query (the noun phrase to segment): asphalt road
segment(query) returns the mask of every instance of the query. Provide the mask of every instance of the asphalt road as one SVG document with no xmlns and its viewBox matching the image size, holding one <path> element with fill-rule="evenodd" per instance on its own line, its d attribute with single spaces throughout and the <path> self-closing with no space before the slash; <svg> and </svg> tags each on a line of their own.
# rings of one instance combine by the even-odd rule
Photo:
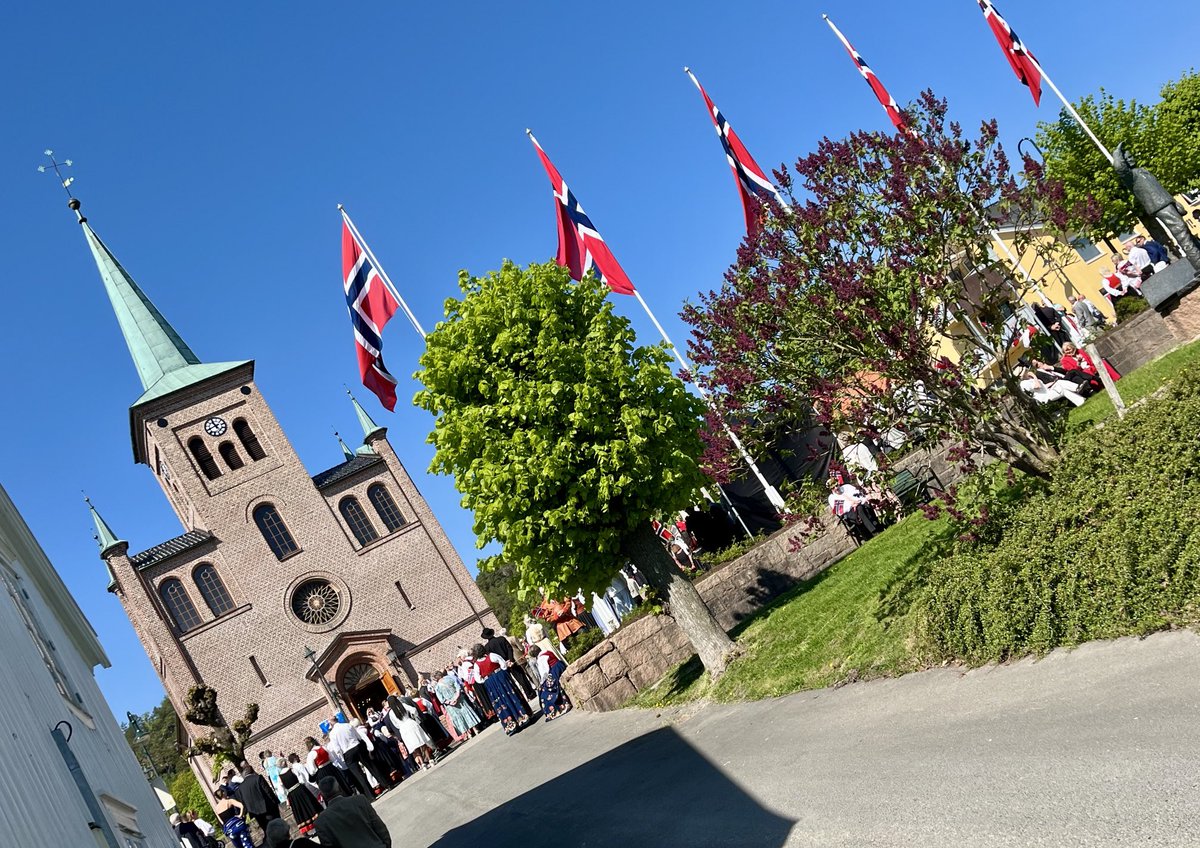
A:
<svg viewBox="0 0 1200 848">
<path fill-rule="evenodd" d="M 403 785 L 376 803 L 398 846 L 450 848 L 520 846 L 809 846 L 1200 846 L 1200 638 L 1188 631 L 1083 646 L 1033 661 L 969 671 L 946 669 L 747 704 L 593 714 L 576 711 L 507 739 L 494 727 L 429 771 Z"/>
</svg>

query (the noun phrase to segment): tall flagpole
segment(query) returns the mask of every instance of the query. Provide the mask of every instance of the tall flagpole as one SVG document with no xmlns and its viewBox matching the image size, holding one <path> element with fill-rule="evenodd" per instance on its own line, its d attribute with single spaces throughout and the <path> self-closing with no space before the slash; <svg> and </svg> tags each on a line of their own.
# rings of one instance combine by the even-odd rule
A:
<svg viewBox="0 0 1200 848">
<path fill-rule="evenodd" d="M 786 503 L 778 491 L 765 477 L 752 457 L 718 411 L 717 413 L 723 428 L 749 468 L 759 482 L 772 506 L 781 511 L 786 509 Z M 695 370 L 672 341 L 635 286 L 633 293 L 683 369 L 688 373 L 695 374 Z M 717 411 L 710 397 L 700 385 L 695 383 L 697 390 L 714 411 Z"/>
<path fill-rule="evenodd" d="M 1065 108 L 1080 127 L 1089 137 L 1111 165 L 1113 161 L 1113 155 L 1101 141 L 1045 71 L 1038 60 L 1031 54 L 1026 52 L 1026 56 L 1030 59 L 1045 81 L 1060 100 Z"/>
<path fill-rule="evenodd" d="M 337 207 L 345 223 L 360 246 L 369 259 L 387 288 L 396 299 L 415 330 L 425 339 L 427 335 L 417 318 L 391 281 L 386 272 L 353 222 L 345 208 L 341 203 Z"/>
</svg>

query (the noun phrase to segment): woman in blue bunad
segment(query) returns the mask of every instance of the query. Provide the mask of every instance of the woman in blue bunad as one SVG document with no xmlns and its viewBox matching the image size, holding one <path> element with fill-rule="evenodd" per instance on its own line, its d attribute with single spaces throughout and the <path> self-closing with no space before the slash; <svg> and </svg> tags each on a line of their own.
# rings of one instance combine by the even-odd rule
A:
<svg viewBox="0 0 1200 848">
<path fill-rule="evenodd" d="M 474 659 L 474 671 L 484 687 L 505 733 L 510 736 L 522 729 L 530 720 L 530 716 L 524 703 L 514 689 L 506 669 L 507 661 L 498 655 L 486 652 L 481 644 L 475 644 L 472 649 L 472 655 Z"/>
<path fill-rule="evenodd" d="M 530 656 L 535 663 L 541 682 L 539 688 L 539 700 L 543 716 L 547 722 L 564 714 L 572 709 L 572 703 L 560 683 L 560 678 L 567 665 L 557 654 L 550 650 L 543 650 L 535 645 L 530 648 Z"/>
<path fill-rule="evenodd" d="M 223 788 L 217 788 L 214 793 L 215 801 L 213 809 L 221 825 L 223 832 L 227 838 L 230 848 L 255 848 L 247 825 L 243 817 L 243 808 L 241 804 L 228 796 Z"/>
</svg>

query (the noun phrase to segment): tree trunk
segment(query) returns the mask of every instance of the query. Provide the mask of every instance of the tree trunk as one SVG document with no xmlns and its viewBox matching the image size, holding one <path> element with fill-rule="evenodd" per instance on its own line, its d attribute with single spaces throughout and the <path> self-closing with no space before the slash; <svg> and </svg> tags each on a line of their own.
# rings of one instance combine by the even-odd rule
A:
<svg viewBox="0 0 1200 848">
<path fill-rule="evenodd" d="M 714 618 L 693 584 L 687 579 L 665 549 L 648 522 L 633 533 L 625 543 L 625 553 L 644 574 L 651 585 L 665 596 L 670 606 L 670 614 L 687 636 L 712 680 L 716 680 L 724 673 L 728 660 L 735 650 L 735 644 Z"/>
</svg>

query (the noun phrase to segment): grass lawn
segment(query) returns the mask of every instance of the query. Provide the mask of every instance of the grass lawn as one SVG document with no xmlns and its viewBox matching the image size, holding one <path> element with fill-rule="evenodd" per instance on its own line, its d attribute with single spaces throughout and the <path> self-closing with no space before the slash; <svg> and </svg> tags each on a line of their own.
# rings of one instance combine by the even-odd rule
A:
<svg viewBox="0 0 1200 848">
<path fill-rule="evenodd" d="M 652 707 L 704 698 L 723 701 L 771 697 L 803 689 L 823 687 L 851 677 L 862 678 L 903 673 L 919 667 L 915 649 L 910 643 L 907 600 L 903 589 L 927 546 L 947 528 L 944 520 L 930 521 L 917 512 L 856 550 L 839 563 L 781 597 L 777 602 L 741 624 L 734 634 L 744 652 L 714 687 L 695 658 L 672 671 L 657 685 L 640 693 L 629 706 Z"/>
<path fill-rule="evenodd" d="M 1160 388 L 1176 374 L 1186 369 L 1200 366 L 1200 341 L 1196 341 L 1175 350 L 1124 376 L 1116 384 L 1123 400 L 1128 407 Z M 1100 392 L 1088 399 L 1084 405 L 1072 410 L 1068 417 L 1068 432 L 1077 432 L 1089 425 L 1101 422 L 1114 414 L 1115 410 L 1106 392 Z"/>
<path fill-rule="evenodd" d="M 655 707 L 704 699 L 727 701 L 773 697 L 804 689 L 819 688 L 845 680 L 901 674 L 922 667 L 921 652 L 913 640 L 911 596 L 923 581 L 918 572 L 932 555 L 935 543 L 949 532 L 945 519 L 932 522 L 917 512 L 881 534 L 809 582 L 799 585 L 732 631 L 744 653 L 713 686 L 695 657 L 634 698 L 628 706 Z M 1127 406 L 1153 393 L 1178 374 L 1200 365 L 1200 340 L 1183 347 L 1125 376 L 1118 384 Z M 1067 433 L 1078 433 L 1113 415 L 1114 409 L 1106 394 L 1098 394 L 1070 413 Z"/>
</svg>

